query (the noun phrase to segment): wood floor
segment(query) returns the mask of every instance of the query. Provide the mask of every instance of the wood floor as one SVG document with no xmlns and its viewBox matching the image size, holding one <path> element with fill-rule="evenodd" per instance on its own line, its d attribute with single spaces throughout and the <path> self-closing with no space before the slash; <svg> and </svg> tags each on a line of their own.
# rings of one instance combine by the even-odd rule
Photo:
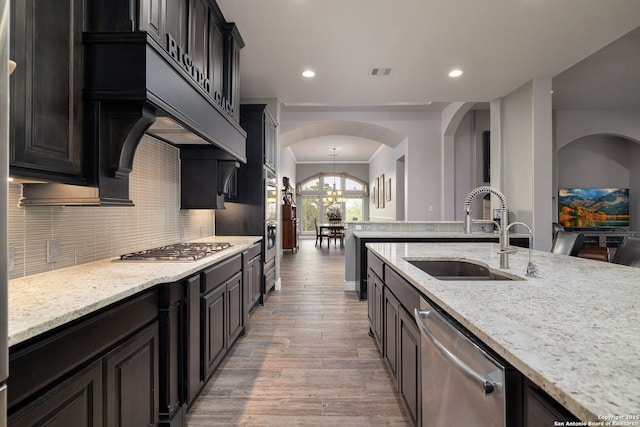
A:
<svg viewBox="0 0 640 427">
<path fill-rule="evenodd" d="M 264 306 L 255 308 L 250 317 L 250 332 L 237 342 L 194 404 L 186 420 L 189 427 L 212 426 L 403 426 L 410 425 L 372 337 L 368 337 L 367 302 L 358 301 L 355 292 L 344 292 L 344 250 L 331 245 L 331 249 L 314 247 L 315 240 L 302 240 L 300 250 L 292 255 L 286 251 L 281 263 L 282 290 L 271 293 Z"/>
</svg>

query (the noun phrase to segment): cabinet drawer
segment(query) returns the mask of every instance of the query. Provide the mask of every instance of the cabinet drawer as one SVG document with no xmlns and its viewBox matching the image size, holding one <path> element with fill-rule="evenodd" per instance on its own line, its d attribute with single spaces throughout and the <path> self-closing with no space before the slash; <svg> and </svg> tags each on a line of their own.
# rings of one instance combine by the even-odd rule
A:
<svg viewBox="0 0 640 427">
<path fill-rule="evenodd" d="M 420 307 L 420 295 L 406 280 L 393 270 L 388 267 L 385 267 L 385 284 L 393 293 L 397 298 L 402 306 L 410 313 L 413 313 L 415 309 Z"/>
<path fill-rule="evenodd" d="M 373 254 L 369 251 L 367 254 L 367 263 L 368 267 L 376 273 L 378 277 L 384 280 L 384 264 L 382 260 Z"/>
<path fill-rule="evenodd" d="M 202 285 L 202 292 L 206 293 L 215 288 L 239 271 L 242 271 L 242 258 L 239 253 L 231 258 L 221 262 L 211 267 L 203 272 L 204 277 L 204 281 Z"/>
<path fill-rule="evenodd" d="M 261 247 L 262 249 L 261 243 L 256 243 L 247 250 L 246 255 L 246 259 L 250 260 L 255 257 L 261 254 Z"/>
</svg>

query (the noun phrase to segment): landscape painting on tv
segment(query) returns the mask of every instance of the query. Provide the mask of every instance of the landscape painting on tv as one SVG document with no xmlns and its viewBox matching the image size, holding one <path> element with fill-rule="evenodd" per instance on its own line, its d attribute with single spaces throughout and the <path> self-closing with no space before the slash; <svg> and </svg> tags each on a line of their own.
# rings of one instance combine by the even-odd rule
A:
<svg viewBox="0 0 640 427">
<path fill-rule="evenodd" d="M 559 221 L 565 228 L 606 228 L 629 227 L 629 188 L 574 188 L 572 189 L 560 189 L 558 201 L 559 213 Z"/>
</svg>

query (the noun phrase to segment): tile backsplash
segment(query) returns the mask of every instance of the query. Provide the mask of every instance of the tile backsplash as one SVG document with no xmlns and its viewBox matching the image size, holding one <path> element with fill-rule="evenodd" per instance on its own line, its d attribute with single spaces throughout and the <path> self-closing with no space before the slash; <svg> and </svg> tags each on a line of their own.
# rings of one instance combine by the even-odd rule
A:
<svg viewBox="0 0 640 427">
<path fill-rule="evenodd" d="M 11 279 L 67 267 L 116 256 L 126 253 L 176 242 L 214 235 L 215 210 L 180 210 L 180 166 L 178 149 L 149 137 L 144 137 L 137 148 L 130 180 L 130 197 L 136 205 L 132 207 L 17 207 L 23 189 L 21 184 L 9 183 L 9 227 L 8 244 L 13 260 L 9 273 Z M 55 240 L 59 248 L 56 262 L 47 263 L 47 244 L 48 240 Z"/>
</svg>

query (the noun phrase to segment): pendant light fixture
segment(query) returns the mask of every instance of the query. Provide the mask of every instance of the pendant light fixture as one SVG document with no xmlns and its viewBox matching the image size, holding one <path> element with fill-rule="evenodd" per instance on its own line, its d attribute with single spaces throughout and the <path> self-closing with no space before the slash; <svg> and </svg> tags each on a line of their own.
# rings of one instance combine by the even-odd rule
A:
<svg viewBox="0 0 640 427">
<path fill-rule="evenodd" d="M 341 203 L 345 200 L 341 197 L 342 191 L 336 189 L 336 169 L 335 165 L 337 154 L 337 147 L 330 148 L 333 152 L 329 155 L 333 157 L 333 186 L 332 190 L 327 191 L 326 197 L 323 198 L 323 200 L 326 204 L 333 203 Z"/>
</svg>

